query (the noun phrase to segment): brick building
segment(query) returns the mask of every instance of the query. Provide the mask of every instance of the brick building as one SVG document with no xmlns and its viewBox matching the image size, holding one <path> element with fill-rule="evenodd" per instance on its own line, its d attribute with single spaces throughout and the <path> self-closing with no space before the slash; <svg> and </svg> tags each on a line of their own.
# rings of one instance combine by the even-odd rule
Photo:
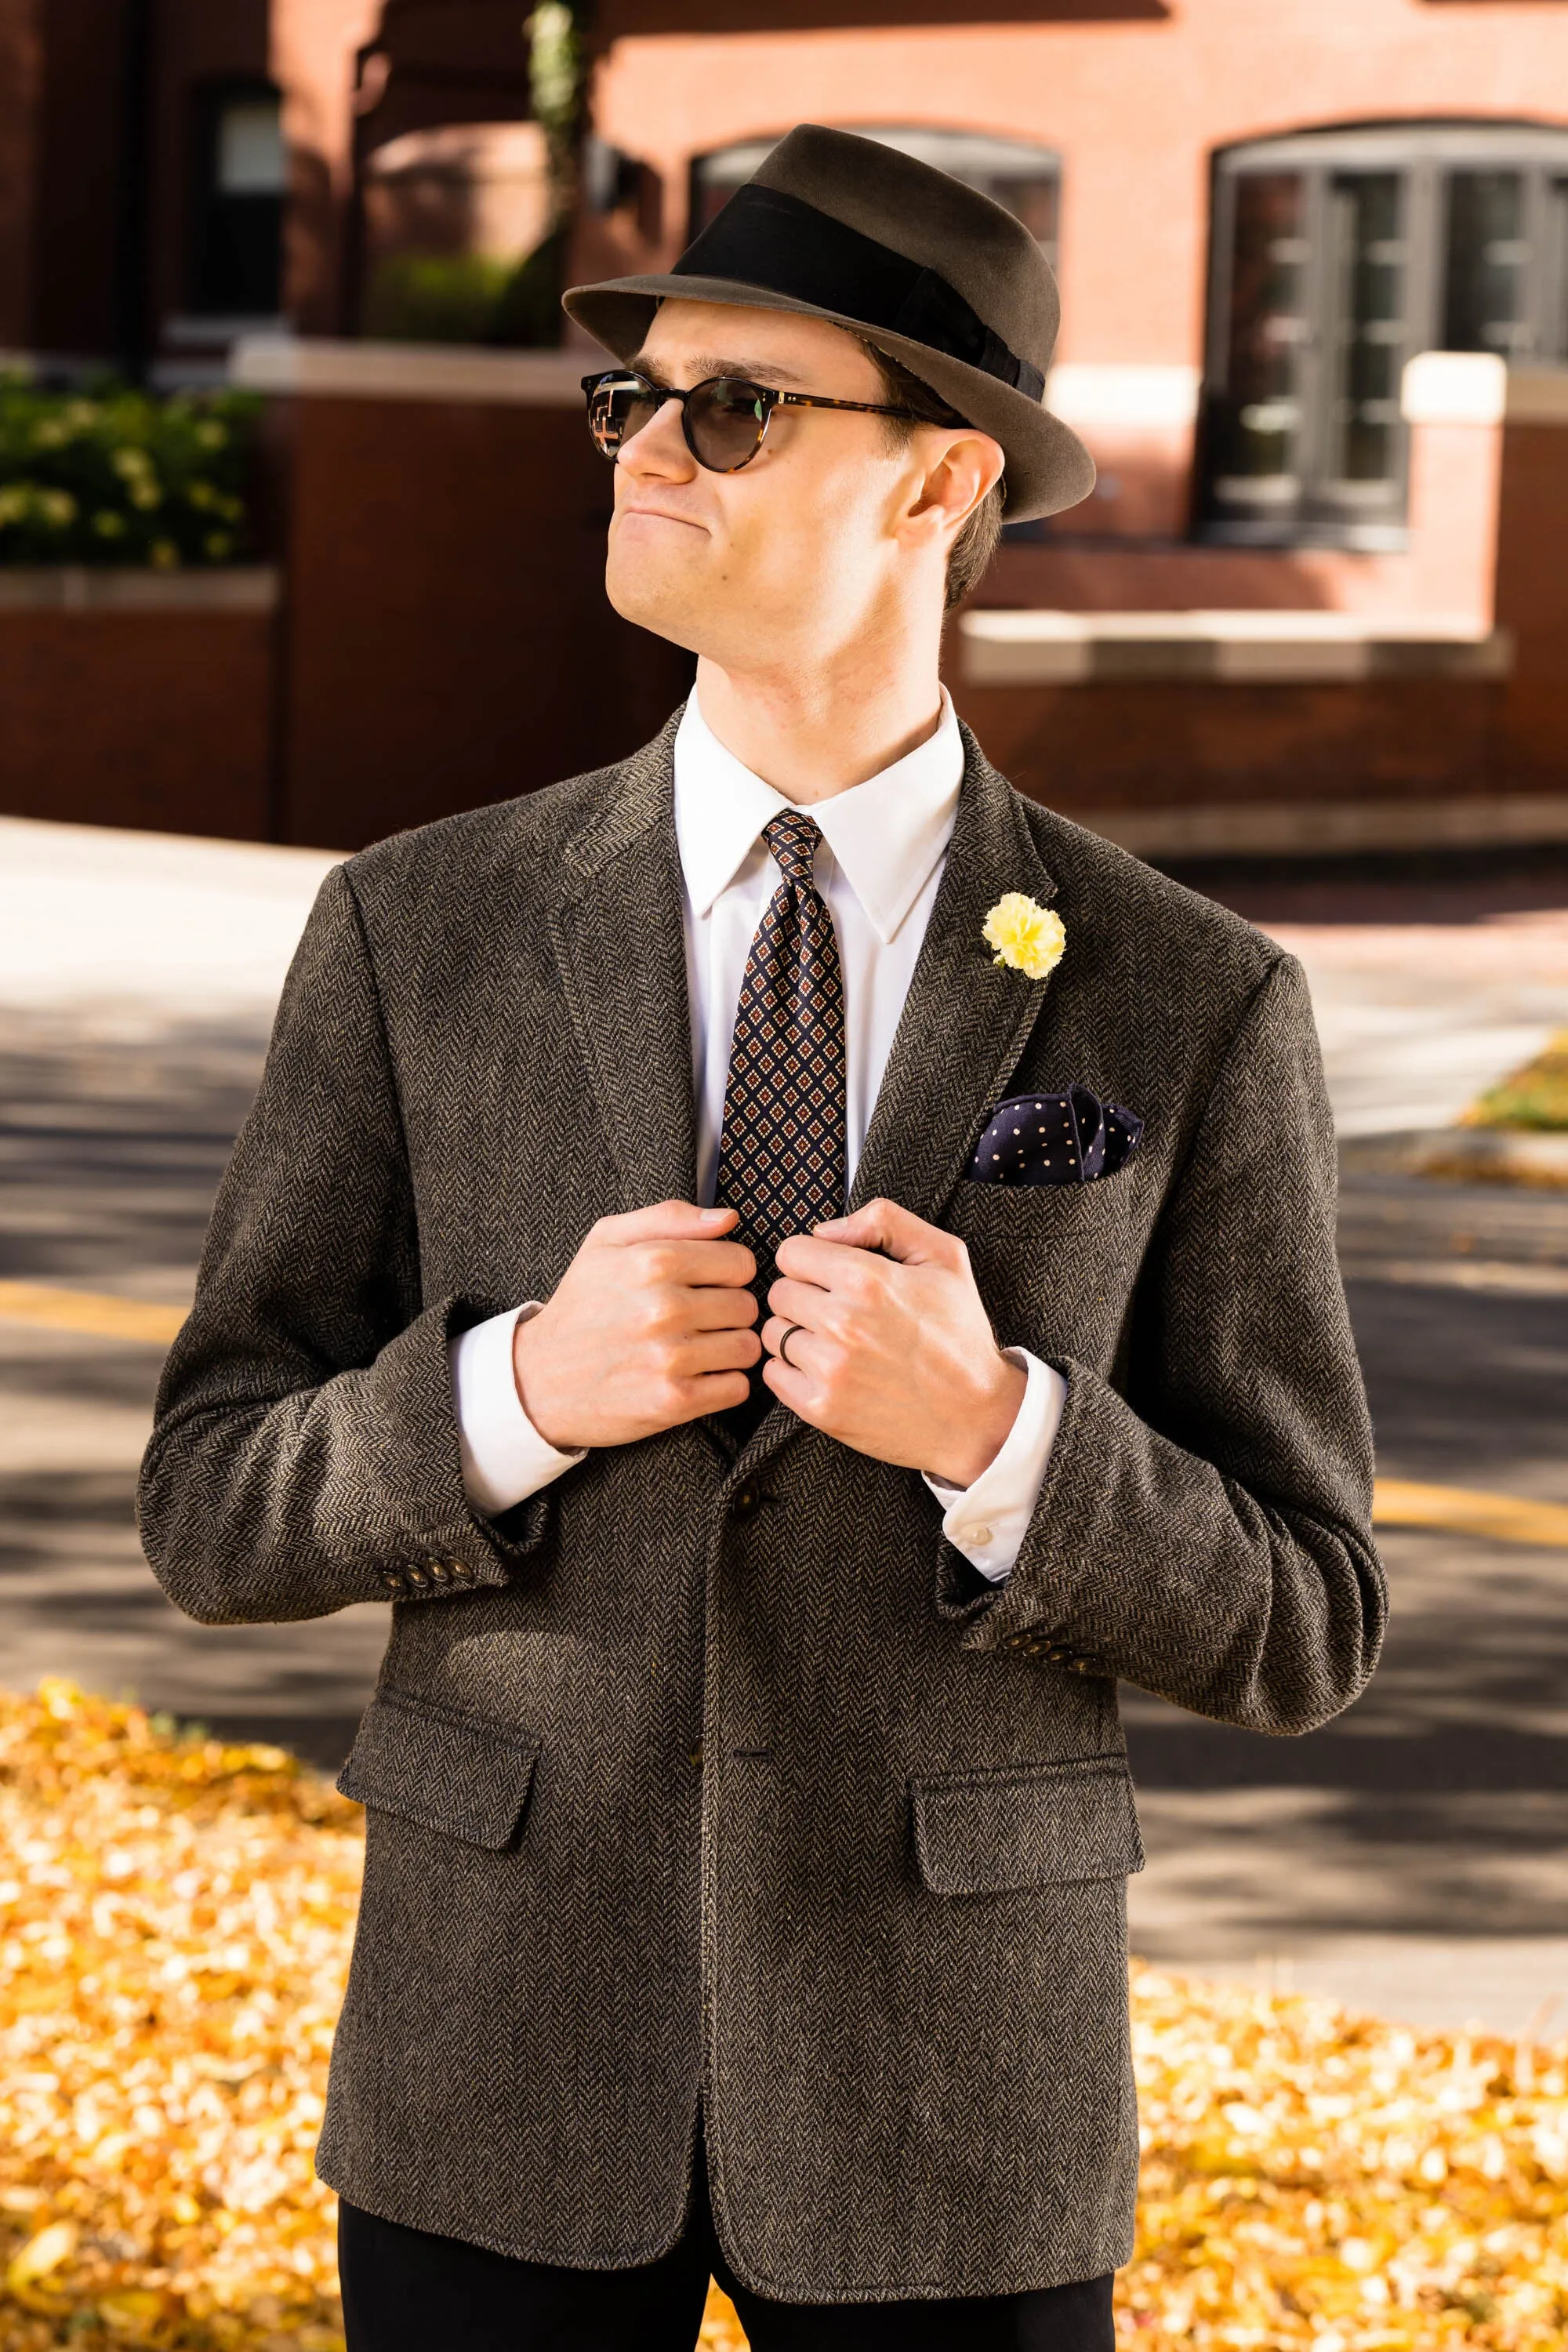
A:
<svg viewBox="0 0 1568 2352">
<path fill-rule="evenodd" d="M 596 0 L 590 21 L 590 123 L 572 274 L 665 263 L 792 121 L 820 119 L 896 140 L 988 189 L 1024 216 L 1058 263 L 1065 321 L 1049 396 L 1095 449 L 1100 482 L 1086 507 L 1013 534 L 952 643 L 954 686 L 1019 778 L 1148 848 L 1553 835 L 1568 830 L 1568 593 L 1557 586 L 1568 467 L 1568 0 Z M 296 547 L 357 535 L 359 597 L 425 527 L 395 509 L 395 475 L 429 451 L 454 499 L 465 435 L 497 462 L 487 407 L 569 419 L 569 369 L 479 348 L 522 335 L 506 288 L 550 223 L 551 194 L 520 0 L 0 0 L 0 345 L 60 365 L 114 353 L 171 383 L 237 370 L 276 392 L 299 452 L 336 436 L 311 497 L 346 505 L 287 534 Z M 272 795 L 295 835 L 363 830 L 399 730 L 390 720 L 360 787 L 334 817 L 325 780 Z M 399 607 L 408 659 L 442 638 L 431 567 Z M 475 773 L 479 796 L 530 768 L 512 739 Z M 657 663 L 626 705 L 641 715 L 669 684 Z M 536 754 L 542 774 L 573 747 L 566 719 Z M 399 816 L 424 812 L 434 786 L 392 794 Z M 584 547 L 603 499 L 584 475 Z M 476 540 L 474 562 L 494 566 L 493 518 Z M 603 617 L 584 562 L 584 627 Z M 449 508 L 440 562 L 461 562 Z"/>
</svg>

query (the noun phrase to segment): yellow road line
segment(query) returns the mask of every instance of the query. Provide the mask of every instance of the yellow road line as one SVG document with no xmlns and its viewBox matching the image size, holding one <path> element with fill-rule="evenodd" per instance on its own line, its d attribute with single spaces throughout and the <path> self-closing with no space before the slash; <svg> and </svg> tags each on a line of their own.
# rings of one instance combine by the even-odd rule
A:
<svg viewBox="0 0 1568 2352">
<path fill-rule="evenodd" d="M 1501 1494 L 1392 1479 L 1375 1483 L 1373 1518 L 1380 1525 L 1433 1528 L 1522 1544 L 1568 1549 L 1568 1507 Z"/>
<path fill-rule="evenodd" d="M 175 1337 L 185 1318 L 184 1307 L 23 1282 L 0 1280 L 0 1319 L 109 1339 L 166 1345 Z"/>
<path fill-rule="evenodd" d="M 1521 1544 L 1568 1549 L 1568 1507 L 1495 1493 L 1391 1479 L 1376 1482 L 1373 1516 L 1378 1525 L 1432 1528 Z M 0 1319 L 107 1339 L 167 1345 L 175 1337 L 186 1316 L 183 1307 L 0 1279 Z"/>
</svg>

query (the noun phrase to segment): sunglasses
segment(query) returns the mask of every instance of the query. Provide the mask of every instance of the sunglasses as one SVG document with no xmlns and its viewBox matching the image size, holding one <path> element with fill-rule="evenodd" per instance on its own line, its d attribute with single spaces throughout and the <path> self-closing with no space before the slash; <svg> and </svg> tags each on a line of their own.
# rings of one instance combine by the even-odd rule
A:
<svg viewBox="0 0 1568 2352">
<path fill-rule="evenodd" d="M 656 383 L 635 371 L 616 370 L 583 378 L 591 435 L 603 456 L 614 460 L 625 442 L 642 430 L 667 401 L 681 404 L 683 437 L 692 457 L 707 470 L 731 474 L 747 465 L 763 446 L 773 412 L 780 407 L 818 408 L 925 421 L 905 408 L 804 394 L 769 387 L 741 377 L 718 376 L 684 390 Z"/>
</svg>

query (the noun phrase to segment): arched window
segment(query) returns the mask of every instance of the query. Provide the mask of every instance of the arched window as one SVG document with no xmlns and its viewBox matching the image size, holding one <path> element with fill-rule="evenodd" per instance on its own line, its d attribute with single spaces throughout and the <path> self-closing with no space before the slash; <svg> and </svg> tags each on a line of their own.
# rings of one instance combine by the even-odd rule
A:
<svg viewBox="0 0 1568 2352">
<path fill-rule="evenodd" d="M 847 124 L 839 127 L 875 140 L 939 168 L 1006 206 L 1030 228 L 1054 267 L 1058 232 L 1060 167 L 1057 152 L 1040 145 L 980 132 L 925 127 Z M 777 142 L 771 136 L 736 143 L 696 159 L 692 164 L 689 234 L 692 237 L 717 215 L 732 192 L 753 173 Z"/>
<path fill-rule="evenodd" d="M 197 91 L 189 272 L 189 308 L 195 316 L 260 320 L 274 316 L 279 309 L 283 211 L 287 176 L 279 90 L 268 81 L 227 80 L 203 85 Z"/>
<path fill-rule="evenodd" d="M 1568 359 L 1568 131 L 1514 125 L 1449 123 L 1316 131 L 1251 143 L 1220 154 L 1215 171 L 1202 505 L 1204 536 L 1234 543 L 1321 543 L 1377 548 L 1400 544 L 1405 519 L 1406 437 L 1399 409 L 1403 363 L 1421 349 L 1492 351 L 1510 358 Z"/>
</svg>

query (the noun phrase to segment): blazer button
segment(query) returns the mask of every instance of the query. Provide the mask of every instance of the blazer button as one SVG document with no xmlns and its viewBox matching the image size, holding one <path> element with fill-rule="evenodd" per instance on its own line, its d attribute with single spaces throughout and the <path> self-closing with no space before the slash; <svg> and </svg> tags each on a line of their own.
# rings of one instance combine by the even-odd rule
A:
<svg viewBox="0 0 1568 2352">
<path fill-rule="evenodd" d="M 703 1743 L 700 1740 L 696 1746 L 689 1754 L 689 1763 L 699 1771 L 702 1769 L 704 1759 L 704 1751 Z"/>
<path fill-rule="evenodd" d="M 739 1518 L 750 1517 L 757 1508 L 761 1498 L 754 1487 L 745 1486 L 739 1490 L 732 1498 L 732 1514 Z"/>
</svg>

